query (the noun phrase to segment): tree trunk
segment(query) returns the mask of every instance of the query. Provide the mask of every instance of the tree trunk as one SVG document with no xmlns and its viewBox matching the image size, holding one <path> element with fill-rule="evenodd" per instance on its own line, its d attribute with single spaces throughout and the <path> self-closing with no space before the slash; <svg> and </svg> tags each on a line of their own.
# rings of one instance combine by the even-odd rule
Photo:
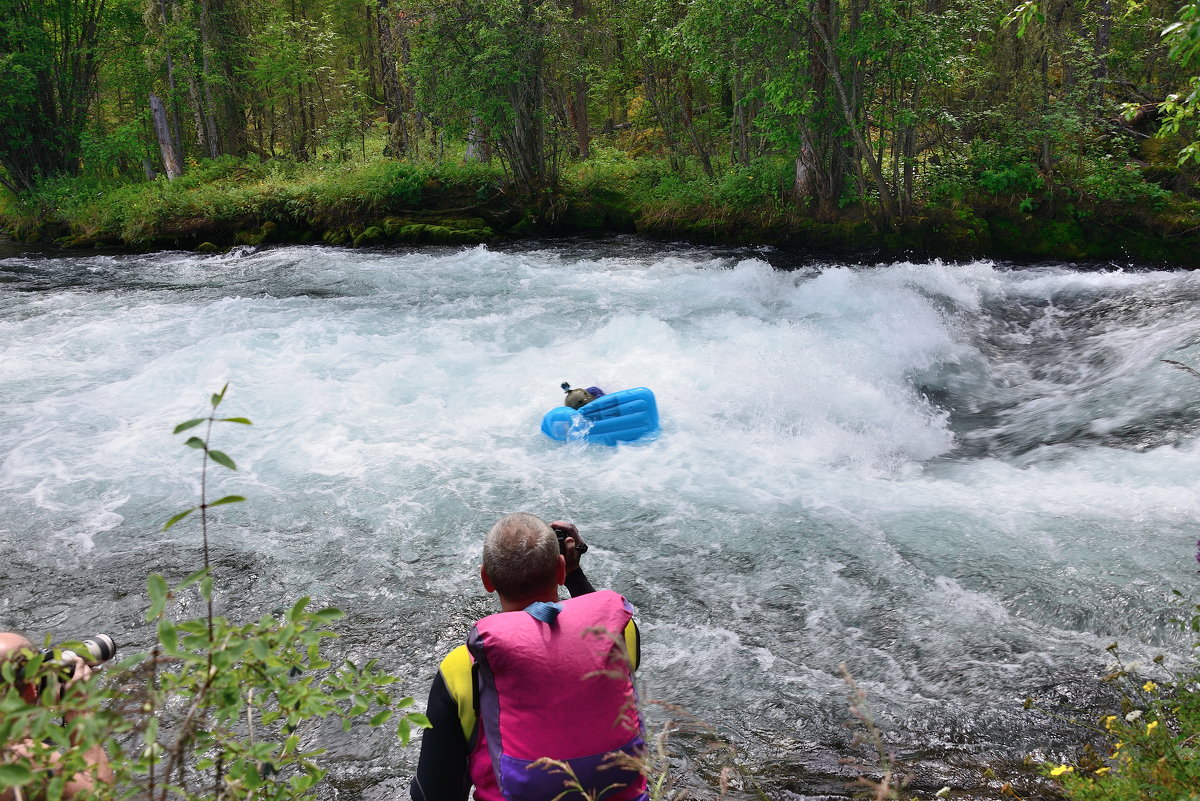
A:
<svg viewBox="0 0 1200 801">
<path fill-rule="evenodd" d="M 396 68 L 399 54 L 397 49 L 395 33 L 388 0 L 377 0 L 377 20 L 379 35 L 380 76 L 382 80 L 385 114 L 387 125 L 387 136 L 383 151 L 385 156 L 396 158 L 404 156 L 409 150 L 405 123 L 404 106 L 404 98 Z"/>
<path fill-rule="evenodd" d="M 149 102 L 156 135 L 162 156 L 165 171 L 169 180 L 173 180 L 183 174 L 183 163 L 170 131 L 165 107 L 161 99 L 155 93 L 150 93 Z"/>
<path fill-rule="evenodd" d="M 472 115 L 471 128 L 467 135 L 467 146 L 465 154 L 466 160 L 484 163 L 490 163 L 492 155 L 488 131 L 482 120 L 477 115 Z"/>
<path fill-rule="evenodd" d="M 700 161 L 702 169 L 709 178 L 713 177 L 714 173 L 708 151 L 700 140 L 695 127 L 693 117 L 692 88 L 690 80 L 686 84 L 683 96 L 682 112 L 684 126 L 688 134 L 695 152 Z"/>
<path fill-rule="evenodd" d="M 184 153 L 181 137 L 182 128 L 178 102 L 178 93 L 176 85 L 173 54 L 166 40 L 166 31 L 170 24 L 167 4 L 167 0 L 158 0 L 157 4 L 160 12 L 163 29 L 163 49 L 168 91 L 168 99 L 170 103 L 170 124 L 167 131 L 171 139 L 173 151 L 177 156 L 181 166 Z"/>
<path fill-rule="evenodd" d="M 643 83 L 646 100 L 652 108 L 662 130 L 663 138 L 667 148 L 668 159 L 673 171 L 680 172 L 683 166 L 680 159 L 673 127 L 673 122 L 669 113 L 660 101 L 657 86 L 658 77 L 654 67 L 648 63 L 643 66 Z"/>
<path fill-rule="evenodd" d="M 207 39 L 216 63 L 217 79 L 205 86 L 216 95 L 209 107 L 210 115 L 220 152 L 239 156 L 244 154 L 251 145 L 247 120 L 239 88 L 242 82 L 237 76 L 243 74 L 245 53 L 242 21 L 231 7 L 226 5 L 226 0 L 205 0 L 205 24 L 208 29 Z M 261 149 L 261 126 L 258 141 Z"/>
<path fill-rule="evenodd" d="M 850 96 L 842 79 L 840 62 L 829 31 L 825 28 L 825 21 L 814 16 L 813 26 L 822 44 L 829 75 L 832 80 L 844 121 L 856 146 L 857 156 L 853 163 L 856 173 L 861 176 L 861 160 L 866 162 L 872 181 L 879 195 L 880 204 L 884 214 L 884 223 L 889 226 L 898 216 L 898 210 L 891 191 L 883 175 L 880 163 L 875 157 L 863 131 Z"/>
<path fill-rule="evenodd" d="M 188 92 L 193 121 L 195 129 L 198 148 L 202 153 L 206 153 L 211 157 L 216 157 L 212 148 L 215 143 L 209 142 L 208 131 L 204 117 L 204 110 L 200 94 L 199 82 L 194 73 L 188 77 Z"/>
<path fill-rule="evenodd" d="M 1093 74 L 1094 82 L 1091 93 L 1093 105 L 1101 98 L 1108 80 L 1108 61 L 1110 53 L 1111 30 L 1113 21 L 1111 0 L 1101 0 L 1098 24 L 1095 42 L 1095 68 Z"/>
<path fill-rule="evenodd" d="M 579 159 L 587 159 L 590 154 L 590 130 L 588 114 L 588 87 L 584 77 L 577 77 L 574 82 L 570 116 L 576 135 L 576 144 Z M 587 64 L 588 54 L 587 43 L 582 22 L 586 18 L 587 9 L 585 0 L 572 0 L 572 18 L 576 23 L 573 29 L 579 64 Z"/>
<path fill-rule="evenodd" d="M 795 159 L 793 192 L 796 202 L 803 205 L 819 202 L 821 194 L 819 183 L 819 167 L 809 131 L 805 130 L 802 134 L 802 139 L 800 149 Z"/>
<path fill-rule="evenodd" d="M 221 150 L 215 115 L 215 107 L 211 90 L 212 78 L 211 54 L 213 47 L 210 33 L 212 28 L 209 0 L 200 0 L 201 77 L 202 83 L 201 105 L 203 110 L 203 120 L 210 158 L 216 158 L 221 154 Z"/>
</svg>

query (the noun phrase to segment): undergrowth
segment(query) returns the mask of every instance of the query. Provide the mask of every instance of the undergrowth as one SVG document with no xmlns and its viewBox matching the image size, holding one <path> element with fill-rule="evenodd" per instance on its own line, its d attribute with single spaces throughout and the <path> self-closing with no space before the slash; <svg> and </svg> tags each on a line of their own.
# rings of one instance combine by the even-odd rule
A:
<svg viewBox="0 0 1200 801">
<path fill-rule="evenodd" d="M 270 160 L 222 158 L 201 162 L 180 178 L 169 182 L 162 177 L 151 182 L 77 177 L 47 180 L 36 191 L 10 201 L 4 215 L 16 229 L 47 223 L 69 230 L 74 238 L 112 240 L 137 245 L 155 241 L 167 227 L 188 220 L 216 221 L 337 222 L 352 220 L 364 214 L 378 214 L 443 204 L 448 201 L 465 205 L 492 197 L 503 179 L 498 165 L 457 162 L 405 162 L 377 159 L 303 163 L 285 159 Z"/>
<path fill-rule="evenodd" d="M 1068 798 L 1074 801 L 1143 801 L 1148 798 L 1175 801 L 1200 801 L 1200 605 L 1189 599 L 1189 595 L 1176 590 L 1172 593 L 1182 613 L 1174 621 L 1190 640 L 1181 666 L 1169 670 L 1161 653 L 1148 667 L 1125 663 L 1115 642 L 1107 647 L 1114 664 L 1103 680 L 1118 690 L 1119 706 L 1089 723 L 1070 717 L 1070 722 L 1092 731 L 1096 744 L 1087 746 L 1075 761 L 1045 766 L 1046 774 L 1060 781 Z M 1200 371 L 1180 362 L 1164 358 L 1164 362 L 1200 378 Z M 1037 708 L 1034 699 L 1026 699 L 1026 706 Z M 1200 562 L 1200 541 L 1197 542 L 1196 562 Z"/>
</svg>

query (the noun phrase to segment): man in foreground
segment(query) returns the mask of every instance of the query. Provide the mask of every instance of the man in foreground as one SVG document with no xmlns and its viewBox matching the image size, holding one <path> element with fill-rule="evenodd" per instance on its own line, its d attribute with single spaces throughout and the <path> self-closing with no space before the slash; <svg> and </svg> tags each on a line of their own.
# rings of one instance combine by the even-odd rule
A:
<svg viewBox="0 0 1200 801">
<path fill-rule="evenodd" d="M 6 698 L 11 694 L 17 694 L 27 704 L 53 704 L 58 698 L 41 698 L 38 683 L 25 681 L 21 675 L 20 666 L 35 653 L 32 643 L 26 637 L 14 632 L 0 632 L 0 668 L 6 668 L 5 663 L 12 663 L 4 672 L 11 670 L 18 680 L 11 685 L 0 676 L 0 698 Z M 95 791 L 99 783 L 111 784 L 114 780 L 107 756 L 101 746 L 95 745 L 84 751 L 82 757 L 85 769 L 76 773 L 67 780 L 63 789 L 63 799 L 71 799 L 87 796 Z M 48 763 L 54 764 L 62 761 L 62 755 L 57 752 L 39 756 L 37 743 L 27 740 L 0 742 L 0 763 L 22 765 L 34 771 Z M 19 792 L 11 788 L 0 791 L 0 801 L 15 801 L 41 798 L 45 787 L 54 777 L 48 774 L 23 786 Z M 72 676 L 62 688 L 62 692 L 68 692 L 80 682 L 85 682 L 91 677 L 91 668 L 80 658 L 74 662 Z M 63 724 L 68 727 L 84 713 L 76 710 L 64 712 Z"/>
<path fill-rule="evenodd" d="M 424 733 L 417 773 L 410 788 L 413 801 L 463 801 L 473 784 L 477 801 L 552 801 L 570 787 L 610 801 L 631 801 L 646 797 L 646 779 L 636 767 L 644 745 L 632 674 L 639 657 L 638 635 L 629 604 L 614 591 L 594 591 L 577 562 L 585 547 L 573 523 L 548 524 L 532 514 L 516 513 L 498 520 L 485 538 L 481 579 L 486 591 L 498 593 L 502 611 L 476 622 L 467 641 L 443 659 L 430 693 L 427 711 L 432 727 Z M 558 602 L 558 585 L 566 585 L 572 598 Z"/>
</svg>

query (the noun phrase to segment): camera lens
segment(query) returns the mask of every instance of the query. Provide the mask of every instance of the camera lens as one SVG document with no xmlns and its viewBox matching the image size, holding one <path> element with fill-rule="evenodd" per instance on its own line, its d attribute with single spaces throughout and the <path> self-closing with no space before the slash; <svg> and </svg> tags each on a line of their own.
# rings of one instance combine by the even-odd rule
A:
<svg viewBox="0 0 1200 801">
<path fill-rule="evenodd" d="M 116 644 L 110 636 L 103 634 L 96 634 L 91 638 L 82 640 L 83 645 L 85 646 L 91 657 L 89 661 L 93 664 L 101 663 L 109 660 L 116 654 Z"/>
</svg>

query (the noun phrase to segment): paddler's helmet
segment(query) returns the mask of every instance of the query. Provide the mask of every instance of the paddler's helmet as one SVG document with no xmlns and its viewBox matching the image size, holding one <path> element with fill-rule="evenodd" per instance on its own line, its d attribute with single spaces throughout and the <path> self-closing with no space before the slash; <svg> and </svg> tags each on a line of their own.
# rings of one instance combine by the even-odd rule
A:
<svg viewBox="0 0 1200 801">
<path fill-rule="evenodd" d="M 564 405 L 573 409 L 577 409 L 594 400 L 595 396 L 583 389 L 572 389 L 568 382 L 564 382 L 560 385 L 566 394 Z"/>
</svg>

